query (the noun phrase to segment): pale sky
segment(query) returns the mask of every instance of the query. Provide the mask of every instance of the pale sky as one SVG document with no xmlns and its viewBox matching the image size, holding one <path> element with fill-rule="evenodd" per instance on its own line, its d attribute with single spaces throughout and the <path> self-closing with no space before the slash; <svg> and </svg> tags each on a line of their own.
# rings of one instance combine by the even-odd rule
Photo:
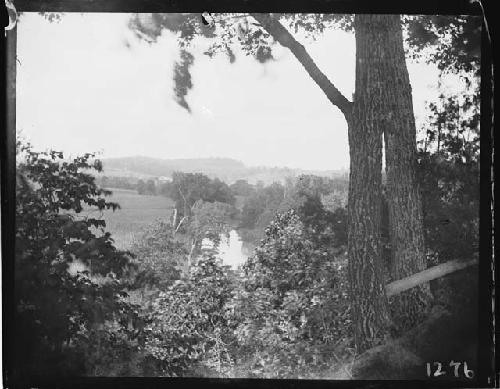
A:
<svg viewBox="0 0 500 389">
<path fill-rule="evenodd" d="M 51 148 L 75 155 L 87 152 L 102 151 L 102 157 L 117 157 L 139 155 L 163 158 L 227 157 L 238 159 L 248 165 L 282 166 L 307 169 L 338 169 L 349 165 L 346 122 L 338 109 L 332 105 L 290 52 L 278 45 L 273 52 L 277 60 L 263 64 L 238 52 L 233 65 L 222 55 L 213 59 L 203 55 L 207 43 L 200 39 L 195 50 L 195 63 L 191 69 L 194 86 L 186 98 L 192 109 L 191 114 L 177 104 L 173 97 L 173 63 L 180 57 L 175 35 L 166 32 L 152 45 L 139 41 L 127 27 L 128 14 L 66 14 L 59 23 L 50 23 L 38 14 L 28 13 L 23 15 L 18 26 L 17 111 L 17 129 L 38 148 Z M 302 41 L 319 67 L 350 100 L 354 89 L 354 35 L 330 29 L 315 42 Z M 434 66 L 408 63 L 417 122 L 424 118 L 425 100 L 435 99 L 438 72 Z"/>
</svg>

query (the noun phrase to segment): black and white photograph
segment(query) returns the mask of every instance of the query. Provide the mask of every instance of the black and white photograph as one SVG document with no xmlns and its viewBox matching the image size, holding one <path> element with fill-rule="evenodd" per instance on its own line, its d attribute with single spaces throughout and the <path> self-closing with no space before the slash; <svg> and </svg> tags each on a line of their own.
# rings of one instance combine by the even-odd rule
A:
<svg viewBox="0 0 500 389">
<path fill-rule="evenodd" d="M 7 30 L 7 128 L 11 179 L 2 176 L 2 186 L 11 184 L 14 202 L 2 204 L 2 259 L 4 282 L 3 299 L 13 307 L 2 315 L 11 324 L 3 334 L 10 361 L 4 360 L 4 384 L 37 386 L 37 380 L 79 377 L 188 377 L 226 379 L 276 379 L 345 381 L 368 380 L 422 380 L 423 384 L 450 381 L 461 387 L 493 386 L 495 378 L 485 358 L 491 351 L 481 347 L 491 324 L 481 322 L 493 308 L 487 279 L 492 253 L 482 225 L 492 218 L 482 212 L 484 147 L 482 137 L 489 133 L 483 111 L 485 19 L 479 11 L 467 14 L 351 12 L 142 12 L 108 12 L 26 11 L 20 6 Z M 13 219 L 7 222 L 7 206 Z"/>
</svg>

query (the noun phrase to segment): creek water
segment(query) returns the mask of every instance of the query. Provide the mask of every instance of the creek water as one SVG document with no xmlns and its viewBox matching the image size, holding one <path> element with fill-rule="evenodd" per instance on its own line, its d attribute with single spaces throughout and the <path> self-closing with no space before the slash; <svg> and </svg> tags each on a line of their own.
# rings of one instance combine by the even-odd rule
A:
<svg viewBox="0 0 500 389">
<path fill-rule="evenodd" d="M 243 264 L 251 254 L 251 249 L 247 248 L 236 230 L 232 230 L 229 232 L 229 236 L 221 236 L 221 241 L 218 248 L 218 257 L 223 261 L 224 265 L 227 265 L 234 269 Z M 210 245 L 210 242 L 204 240 L 203 244 L 206 247 Z"/>
</svg>

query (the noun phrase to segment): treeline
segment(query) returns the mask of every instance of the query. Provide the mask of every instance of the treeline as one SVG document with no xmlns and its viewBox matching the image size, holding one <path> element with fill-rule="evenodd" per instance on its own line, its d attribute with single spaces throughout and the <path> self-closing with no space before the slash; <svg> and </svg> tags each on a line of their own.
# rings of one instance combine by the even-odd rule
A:
<svg viewBox="0 0 500 389">
<path fill-rule="evenodd" d="M 214 182 L 214 186 L 227 182 L 217 177 L 213 177 L 201 172 L 192 172 L 176 171 L 171 173 L 171 177 L 163 177 L 141 178 L 126 176 L 112 176 L 100 175 L 96 177 L 96 183 L 103 188 L 110 188 L 134 190 L 143 195 L 162 195 L 172 197 L 172 187 L 176 185 L 173 181 L 176 175 L 182 174 L 186 177 L 194 177 L 203 181 L 203 185 L 209 185 L 208 182 Z M 321 191 L 330 194 L 340 194 L 344 197 L 349 177 L 345 174 L 336 178 L 332 178 L 311 174 L 301 174 L 296 176 L 292 175 L 282 176 L 266 185 L 264 180 L 259 180 L 254 184 L 249 183 L 247 179 L 238 179 L 231 184 L 229 186 L 233 196 L 247 197 L 262 189 L 267 186 L 277 185 L 281 187 L 289 186 L 299 179 L 311 179 L 311 177 L 318 181 L 318 185 L 322 186 Z M 334 200 L 334 197 L 325 201 Z M 207 187 L 207 191 L 212 190 Z"/>
<path fill-rule="evenodd" d="M 234 207 L 232 214 L 235 227 L 239 229 L 243 240 L 249 243 L 256 244 L 263 236 L 265 228 L 274 218 L 277 213 L 300 207 L 307 198 L 314 198 L 321 202 L 327 210 L 335 211 L 345 216 L 345 208 L 347 200 L 348 180 L 344 178 L 335 179 L 310 175 L 302 175 L 295 178 L 287 177 L 284 184 L 276 182 L 266 187 L 262 181 L 252 185 L 245 180 L 241 179 L 229 185 L 216 178 L 212 179 L 201 173 L 189 173 L 175 172 L 172 177 L 172 181 L 165 183 L 161 186 L 161 194 L 171 198 L 175 203 L 176 217 L 180 218 L 191 215 L 191 208 L 197 201 L 226 203 Z M 146 193 L 152 194 L 152 190 Z"/>
<path fill-rule="evenodd" d="M 96 182 L 100 187 L 105 188 L 112 188 L 132 190 L 137 190 L 138 186 L 138 179 L 133 177 L 120 177 L 100 175 L 96 177 Z"/>
<path fill-rule="evenodd" d="M 250 185 L 245 182 L 239 181 L 231 186 L 233 190 L 244 196 L 239 217 L 242 239 L 256 243 L 262 237 L 265 227 L 272 221 L 276 214 L 282 212 L 299 207 L 308 199 L 313 198 L 321 202 L 325 209 L 334 212 L 345 222 L 345 208 L 347 200 L 348 180 L 343 178 L 329 178 L 310 175 L 302 175 L 295 178 L 287 178 L 284 185 L 279 183 L 274 183 L 268 186 L 258 185 Z"/>
<path fill-rule="evenodd" d="M 138 176 L 149 177 L 160 177 L 164 176 L 171 177 L 174 172 L 197 173 L 202 173 L 211 178 L 218 178 L 228 183 L 234 182 L 239 179 L 243 179 L 254 184 L 261 180 L 265 185 L 269 185 L 274 182 L 283 182 L 284 178 L 288 176 L 297 176 L 301 174 L 326 175 L 331 177 L 338 176 L 344 176 L 348 174 L 345 169 L 322 171 L 313 171 L 298 169 L 293 169 L 284 167 L 246 166 L 240 161 L 228 158 L 208 158 L 186 159 L 163 159 L 137 156 L 133 157 L 103 159 L 104 171 L 114 170 L 118 176 L 120 171 L 132 173 Z"/>
<path fill-rule="evenodd" d="M 149 179 L 145 181 L 141 179 L 140 178 L 137 182 L 136 187 L 137 193 L 141 195 L 157 195 L 161 193 L 161 189 L 154 179 Z"/>
<path fill-rule="evenodd" d="M 199 200 L 207 202 L 219 202 L 234 205 L 235 198 L 229 186 L 218 178 L 211 179 L 207 176 L 201 173 L 192 173 L 174 172 L 172 175 L 172 181 L 162 185 L 161 193 L 171 198 L 175 203 L 175 207 L 180 216 L 191 215 L 191 209 L 195 203 Z"/>
<path fill-rule="evenodd" d="M 96 184 L 103 188 L 120 189 L 133 190 L 142 195 L 157 195 L 164 194 L 165 191 L 163 187 L 164 182 L 157 177 L 146 179 L 127 176 L 128 177 L 100 175 L 96 177 Z"/>
</svg>

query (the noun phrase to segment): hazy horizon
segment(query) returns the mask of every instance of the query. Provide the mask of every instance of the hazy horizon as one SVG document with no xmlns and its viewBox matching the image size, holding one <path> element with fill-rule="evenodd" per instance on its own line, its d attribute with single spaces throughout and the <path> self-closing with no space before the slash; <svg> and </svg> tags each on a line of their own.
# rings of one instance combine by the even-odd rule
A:
<svg viewBox="0 0 500 389">
<path fill-rule="evenodd" d="M 235 158 L 218 156 L 206 157 L 179 158 L 171 158 L 153 157 L 142 155 L 128 155 L 130 156 L 116 157 L 103 157 L 99 159 L 106 160 L 124 159 L 131 158 L 145 158 L 166 161 L 185 161 L 208 160 L 229 160 L 233 162 L 237 162 L 242 164 L 246 168 L 270 168 L 298 170 L 313 171 L 347 171 L 350 169 L 347 167 L 343 167 L 327 169 L 317 168 L 319 169 L 293 168 L 289 166 L 283 165 L 251 165 L 244 162 Z"/>
<path fill-rule="evenodd" d="M 262 64 L 235 48 L 236 60 L 231 64 L 223 54 L 212 59 L 202 54 L 208 43 L 203 39 L 195 39 L 192 50 L 195 60 L 191 68 L 193 86 L 186 98 L 191 108 L 191 113 L 180 107 L 173 98 L 173 66 L 179 55 L 179 47 L 174 34 L 165 31 L 154 45 L 139 41 L 127 27 L 128 14 L 65 14 L 60 22 L 50 22 L 37 13 L 23 13 L 18 26 L 17 103 L 17 129 L 39 149 L 53 148 L 74 155 L 90 152 L 101 152 L 101 158 L 115 158 L 138 155 L 167 159 L 186 159 L 219 157 L 236 159 L 248 166 L 284 167 L 307 170 L 337 170 L 349 168 L 346 121 L 339 110 L 332 105 L 290 52 L 279 45 L 272 48 L 275 60 Z M 350 100 L 354 89 L 354 64 L 355 54 L 354 35 L 330 28 L 314 42 L 298 38 L 321 69 Z M 434 66 L 408 61 L 417 126 L 426 119 L 425 101 L 437 98 L 438 69 Z M 457 88 L 458 83 L 450 82 L 450 88 Z M 331 54 L 340 51 L 341 56 Z"/>
</svg>

